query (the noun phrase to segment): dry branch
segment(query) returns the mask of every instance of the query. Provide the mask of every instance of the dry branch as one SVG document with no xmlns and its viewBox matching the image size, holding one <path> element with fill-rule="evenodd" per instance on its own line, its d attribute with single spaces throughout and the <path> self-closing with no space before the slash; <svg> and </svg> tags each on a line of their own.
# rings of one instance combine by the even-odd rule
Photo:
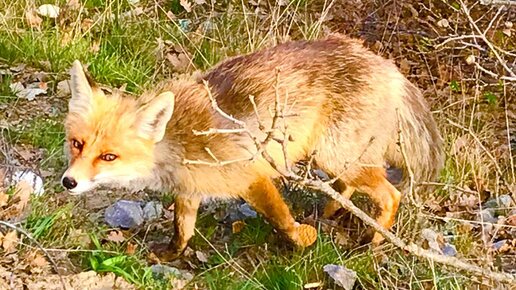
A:
<svg viewBox="0 0 516 290">
<path fill-rule="evenodd" d="M 38 249 L 39 249 L 46 255 L 54 270 L 59 277 L 62 288 L 62 289 L 67 290 L 66 285 L 62 276 L 59 272 L 58 266 L 54 259 L 52 257 L 44 247 L 34 238 L 26 231 L 23 229 L 15 225 L 5 221 L 0 221 L 0 225 L 13 229 L 27 237 L 31 242 L 35 244 Z"/>
<path fill-rule="evenodd" d="M 502 58 L 492 43 L 487 39 L 486 34 L 487 31 L 491 25 L 491 23 L 486 31 L 482 32 L 476 23 L 473 19 L 470 14 L 469 9 L 463 1 L 459 0 L 462 10 L 466 16 L 470 24 L 474 29 L 478 35 L 490 49 L 493 53 L 499 62 L 509 75 L 509 77 L 503 76 L 501 78 L 509 80 L 516 80 L 516 73 L 508 67 L 506 63 Z M 497 15 L 498 15 L 502 7 L 498 10 Z"/>
<path fill-rule="evenodd" d="M 273 138 L 273 134 L 278 130 L 277 120 L 285 118 L 284 112 L 281 108 L 279 101 L 279 93 L 278 89 L 279 77 L 279 70 L 277 70 L 275 87 L 276 91 L 275 102 L 275 111 L 272 117 L 273 120 L 270 128 L 266 129 L 263 125 L 258 112 L 254 97 L 250 96 L 250 101 L 252 104 L 259 124 L 260 130 L 266 134 L 265 139 L 261 142 L 247 128 L 245 122 L 240 121 L 225 113 L 219 108 L 216 101 L 211 94 L 209 87 L 205 84 L 213 108 L 223 116 L 234 123 L 239 125 L 245 134 L 246 134 L 253 140 L 257 150 L 257 155 L 261 155 L 277 172 L 287 179 L 307 187 L 323 192 L 341 204 L 341 206 L 363 221 L 367 225 L 371 227 L 378 232 L 389 242 L 395 246 L 410 253 L 415 256 L 428 259 L 441 264 L 451 266 L 457 269 L 480 275 L 496 281 L 508 283 L 516 283 L 516 276 L 507 273 L 495 272 L 464 261 L 460 259 L 440 254 L 424 249 L 413 243 L 408 244 L 380 225 L 372 218 L 353 204 L 350 200 L 345 198 L 331 187 L 334 180 L 326 181 L 315 179 L 308 179 L 308 174 L 300 175 L 293 172 L 287 164 L 287 156 L 284 156 L 285 160 L 285 168 L 280 168 L 267 152 L 266 147 L 271 140 L 280 143 L 283 147 L 284 154 L 286 154 L 286 143 L 289 136 L 286 131 L 287 127 L 285 123 L 282 133 L 284 139 Z M 222 165 L 223 161 L 218 160 L 207 148 L 207 150 L 218 165 Z M 401 132 L 400 133 L 400 144 L 402 151 L 404 145 Z M 414 182 L 412 176 L 411 185 Z M 285 100 L 285 107 L 288 105 Z M 404 156 L 406 163 L 407 161 L 406 156 Z"/>
</svg>

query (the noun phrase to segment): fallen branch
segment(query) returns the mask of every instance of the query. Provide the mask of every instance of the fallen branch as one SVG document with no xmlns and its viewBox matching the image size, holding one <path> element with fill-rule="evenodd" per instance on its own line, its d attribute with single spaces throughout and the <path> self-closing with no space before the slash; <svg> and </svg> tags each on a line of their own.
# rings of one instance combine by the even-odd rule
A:
<svg viewBox="0 0 516 290">
<path fill-rule="evenodd" d="M 353 204 L 350 200 L 345 198 L 330 185 L 336 180 L 325 181 L 314 179 L 307 179 L 307 174 L 300 175 L 293 172 L 289 166 L 279 167 L 275 161 L 268 153 L 266 149 L 267 144 L 271 141 L 277 142 L 281 145 L 286 146 L 289 136 L 286 131 L 286 125 L 282 131 L 284 140 L 273 137 L 273 133 L 279 130 L 277 122 L 279 118 L 284 119 L 279 101 L 278 85 L 279 81 L 279 71 L 277 70 L 275 87 L 276 91 L 275 106 L 275 111 L 272 117 L 273 120 L 270 128 L 266 129 L 260 119 L 254 98 L 250 96 L 250 101 L 256 114 L 260 129 L 266 136 L 264 140 L 260 142 L 247 127 L 245 122 L 238 120 L 222 111 L 218 106 L 216 101 L 211 94 L 209 87 L 205 84 L 213 108 L 223 116 L 234 123 L 239 125 L 248 136 L 253 140 L 257 150 L 256 154 L 260 155 L 279 173 L 287 179 L 307 187 L 323 192 L 338 202 L 344 208 L 360 219 L 367 225 L 371 227 L 378 232 L 389 242 L 395 246 L 410 253 L 415 256 L 428 259 L 434 262 L 454 267 L 461 270 L 473 273 L 501 282 L 512 283 L 516 283 L 516 276 L 506 273 L 495 272 L 461 260 L 457 258 L 443 255 L 424 249 L 413 243 L 408 244 L 380 225 L 372 218 Z M 212 154 L 208 154 L 219 164 L 222 163 Z M 284 156 L 285 160 L 285 164 L 287 164 L 287 156 Z M 286 153 L 286 148 L 282 148 L 285 155 Z M 403 140 L 400 140 L 400 145 L 403 145 Z M 407 163 L 407 156 L 404 157 Z M 207 149 L 208 153 L 212 152 Z"/>
<path fill-rule="evenodd" d="M 499 62 L 509 75 L 510 79 L 516 79 L 516 73 L 508 67 L 506 63 L 502 58 L 496 49 L 491 42 L 487 39 L 486 34 L 487 30 L 483 32 L 480 29 L 476 23 L 473 19 L 470 14 L 469 9 L 466 5 L 462 0 L 459 0 L 461 7 L 462 10 L 468 19 L 468 20 L 470 24 L 475 30 L 478 35 L 490 49 Z"/>
<path fill-rule="evenodd" d="M 461 270 L 477 274 L 498 281 L 512 284 L 516 283 L 516 276 L 506 273 L 495 272 L 466 262 L 454 257 L 451 257 L 436 253 L 424 249 L 413 243 L 408 244 L 381 226 L 373 219 L 353 204 L 350 200 L 345 198 L 326 183 L 318 180 L 306 180 L 300 182 L 307 186 L 321 191 L 328 195 L 337 201 L 347 210 L 362 220 L 366 224 L 384 236 L 387 241 L 401 249 L 405 250 L 413 255 L 431 260 L 438 263 L 454 267 Z"/>
<path fill-rule="evenodd" d="M 59 277 L 61 283 L 62 289 L 67 290 L 66 285 L 63 278 L 59 272 L 57 263 L 55 261 L 45 248 L 34 238 L 27 232 L 23 229 L 13 224 L 4 221 L 0 221 L 0 225 L 13 229 L 27 237 L 30 241 L 36 245 L 38 249 L 39 249 L 46 255 L 54 270 Z"/>
</svg>

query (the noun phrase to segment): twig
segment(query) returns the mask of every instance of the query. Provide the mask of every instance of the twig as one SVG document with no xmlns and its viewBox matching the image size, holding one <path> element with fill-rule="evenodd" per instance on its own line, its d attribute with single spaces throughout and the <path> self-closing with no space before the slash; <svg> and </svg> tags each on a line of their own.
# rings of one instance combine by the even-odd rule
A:
<svg viewBox="0 0 516 290">
<path fill-rule="evenodd" d="M 480 3 L 483 5 L 516 5 L 516 1 L 512 0 L 480 0 Z"/>
<path fill-rule="evenodd" d="M 504 177 L 503 173 L 496 159 L 483 144 L 476 134 L 469 129 L 459 124 L 454 122 L 450 119 L 446 118 L 449 123 L 454 126 L 463 130 L 471 135 L 472 137 L 481 148 L 486 154 L 493 163 L 497 172 L 504 183 L 509 192 L 513 193 L 512 190 L 507 181 Z"/>
<path fill-rule="evenodd" d="M 426 186 L 441 186 L 455 189 L 456 190 L 466 193 L 474 194 L 478 194 L 478 191 L 471 190 L 463 188 L 460 187 L 452 184 L 443 183 L 433 182 L 422 182 L 417 185 Z"/>
<path fill-rule="evenodd" d="M 409 176 L 409 196 L 412 203 L 418 207 L 422 206 L 421 205 L 415 201 L 414 192 L 413 187 L 414 189 L 414 174 L 409 162 L 408 156 L 406 150 L 405 143 L 402 130 L 401 117 L 399 111 L 399 109 L 396 109 L 397 118 L 398 124 L 398 143 L 406 168 L 407 172 Z"/>
<path fill-rule="evenodd" d="M 278 167 L 274 160 L 265 149 L 267 143 L 271 140 L 282 143 L 286 141 L 273 138 L 272 133 L 277 130 L 276 121 L 279 117 L 279 97 L 276 95 L 275 110 L 271 127 L 267 132 L 267 137 L 261 142 L 248 130 L 245 131 L 255 144 L 257 151 L 270 165 L 273 168 L 284 177 L 300 184 L 317 190 L 323 192 L 331 197 L 341 204 L 341 206 L 362 220 L 367 225 L 371 227 L 385 237 L 386 240 L 397 247 L 410 253 L 415 256 L 429 259 L 430 261 L 454 267 L 461 270 L 481 275 L 497 281 L 511 283 L 516 283 L 516 276 L 506 273 L 495 272 L 463 261 L 457 258 L 446 256 L 426 250 L 413 243 L 408 244 L 380 225 L 360 209 L 353 204 L 350 200 L 345 198 L 338 192 L 332 188 L 331 183 L 320 180 L 307 179 L 295 173 L 288 167 L 284 168 Z M 235 123 L 240 124 L 242 128 L 247 128 L 245 123 L 235 119 L 222 111 L 209 93 L 212 100 L 212 105 L 217 112 Z M 254 99 L 251 98 L 256 115 L 258 113 Z M 288 138 L 288 134 L 284 134 L 284 138 Z M 276 91 L 279 85 L 276 82 Z"/>
<path fill-rule="evenodd" d="M 318 180 L 307 180 L 302 182 L 303 183 L 308 186 L 319 190 L 323 192 L 339 202 L 341 206 L 362 220 L 366 224 L 384 236 L 387 241 L 401 249 L 407 251 L 415 256 L 426 258 L 434 262 L 454 267 L 461 270 L 481 275 L 500 282 L 512 283 L 516 283 L 516 276 L 506 273 L 495 272 L 463 261 L 457 258 L 446 256 L 426 250 L 413 243 L 408 244 L 381 226 L 374 220 L 353 204 L 350 200 L 345 198 L 331 187 L 327 184 Z"/>
<path fill-rule="evenodd" d="M 459 0 L 462 10 L 468 19 L 471 25 L 476 31 L 479 35 L 482 40 L 483 40 L 493 53 L 505 70 L 509 73 L 510 77 L 515 78 L 516 78 L 516 74 L 509 68 L 504 60 L 503 60 L 498 52 L 492 44 L 487 38 L 484 31 L 483 33 L 472 18 L 469 12 L 469 9 L 462 0 Z"/>
<path fill-rule="evenodd" d="M 67 290 L 66 285 L 62 276 L 59 272 L 58 266 L 54 259 L 52 257 L 44 247 L 34 238 L 26 231 L 23 229 L 17 226 L 7 222 L 3 221 L 0 220 L 0 225 L 2 225 L 15 230 L 19 232 L 25 236 L 41 250 L 47 257 L 49 261 L 52 265 L 56 273 L 59 277 L 61 283 L 62 289 Z"/>
</svg>

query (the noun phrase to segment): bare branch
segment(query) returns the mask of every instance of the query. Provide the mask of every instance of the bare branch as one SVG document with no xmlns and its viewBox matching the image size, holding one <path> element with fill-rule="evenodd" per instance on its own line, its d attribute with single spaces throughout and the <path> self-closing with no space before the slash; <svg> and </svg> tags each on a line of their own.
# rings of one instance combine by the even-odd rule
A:
<svg viewBox="0 0 516 290">
<path fill-rule="evenodd" d="M 516 5 L 516 1 L 512 0 L 480 0 L 480 3 L 483 5 Z"/>
<path fill-rule="evenodd" d="M 459 0 L 462 10 L 468 19 L 472 27 L 473 27 L 480 37 L 486 44 L 488 46 L 504 69 L 506 70 L 510 77 L 515 78 L 516 78 L 516 73 L 508 67 L 506 63 L 501 57 L 497 50 L 487 38 L 485 34 L 485 32 L 482 32 L 470 15 L 469 9 L 466 5 L 462 0 Z"/>
<path fill-rule="evenodd" d="M 23 229 L 15 225 L 5 221 L 0 221 L 0 225 L 2 225 L 15 230 L 19 232 L 25 236 L 33 243 L 46 255 L 54 270 L 59 277 L 62 288 L 62 289 L 67 290 L 66 285 L 64 280 L 62 276 L 59 272 L 58 266 L 54 259 L 42 245 L 26 231 Z"/>
<path fill-rule="evenodd" d="M 331 185 L 336 180 L 325 181 L 314 179 L 307 179 L 308 173 L 301 176 L 293 172 L 287 165 L 283 168 L 278 167 L 274 159 L 270 156 L 266 150 L 266 146 L 271 140 L 282 144 L 285 164 L 288 164 L 286 145 L 289 138 L 285 122 L 282 130 L 283 140 L 272 135 L 278 130 L 277 123 L 278 119 L 283 118 L 284 114 L 280 105 L 279 98 L 279 70 L 277 70 L 275 90 L 276 90 L 275 102 L 274 106 L 275 111 L 272 115 L 272 122 L 271 127 L 266 129 L 262 125 L 260 130 L 266 134 L 265 139 L 260 142 L 247 128 L 245 123 L 232 117 L 225 113 L 220 109 L 208 90 L 211 102 L 214 109 L 224 117 L 241 127 L 238 133 L 245 133 L 254 143 L 257 151 L 255 155 L 246 159 L 238 160 L 220 161 L 209 149 L 205 149 L 215 162 L 209 162 L 197 160 L 185 160 L 185 164 L 203 164 L 211 166 L 220 166 L 234 162 L 238 162 L 244 160 L 253 160 L 256 155 L 260 155 L 279 173 L 287 179 L 296 182 L 301 185 L 312 188 L 325 193 L 341 204 L 341 206 L 359 218 L 366 224 L 385 237 L 386 240 L 397 247 L 410 253 L 415 256 L 428 259 L 434 262 L 454 267 L 461 270 L 477 274 L 497 281 L 509 283 L 516 283 L 516 276 L 506 273 L 495 272 L 466 262 L 454 257 L 446 256 L 426 250 L 413 243 L 408 244 L 380 225 L 373 219 L 353 204 L 350 200 L 345 198 L 338 192 L 333 189 Z M 401 130 L 401 124 L 399 124 L 399 142 L 411 181 L 411 187 L 413 187 L 413 174 L 408 163 L 408 159 L 405 150 L 403 137 Z M 252 96 L 249 98 L 259 121 L 257 106 Z M 312 154 L 309 164 L 313 162 L 314 154 Z M 461 126 L 464 129 L 471 133 L 469 130 Z M 497 170 L 500 170 L 496 162 Z"/>
</svg>

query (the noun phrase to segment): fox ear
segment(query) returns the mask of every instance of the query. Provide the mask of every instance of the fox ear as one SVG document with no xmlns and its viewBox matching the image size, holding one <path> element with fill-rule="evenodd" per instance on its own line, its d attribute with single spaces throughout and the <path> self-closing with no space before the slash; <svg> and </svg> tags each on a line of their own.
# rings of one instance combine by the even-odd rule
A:
<svg viewBox="0 0 516 290">
<path fill-rule="evenodd" d="M 139 109 L 137 115 L 137 124 L 138 134 L 142 137 L 157 142 L 161 141 L 165 134 L 167 124 L 171 118 L 174 109 L 175 97 L 172 92 L 164 92 L 159 95 Z"/>
<path fill-rule="evenodd" d="M 70 86 L 72 96 L 69 102 L 69 112 L 76 113 L 83 115 L 87 115 L 90 111 L 93 103 L 94 93 L 97 95 L 103 95 L 102 91 L 96 87 L 92 80 L 88 78 L 85 72 L 81 63 L 77 60 L 75 60 L 72 65 L 70 72 L 71 77 Z"/>
</svg>

